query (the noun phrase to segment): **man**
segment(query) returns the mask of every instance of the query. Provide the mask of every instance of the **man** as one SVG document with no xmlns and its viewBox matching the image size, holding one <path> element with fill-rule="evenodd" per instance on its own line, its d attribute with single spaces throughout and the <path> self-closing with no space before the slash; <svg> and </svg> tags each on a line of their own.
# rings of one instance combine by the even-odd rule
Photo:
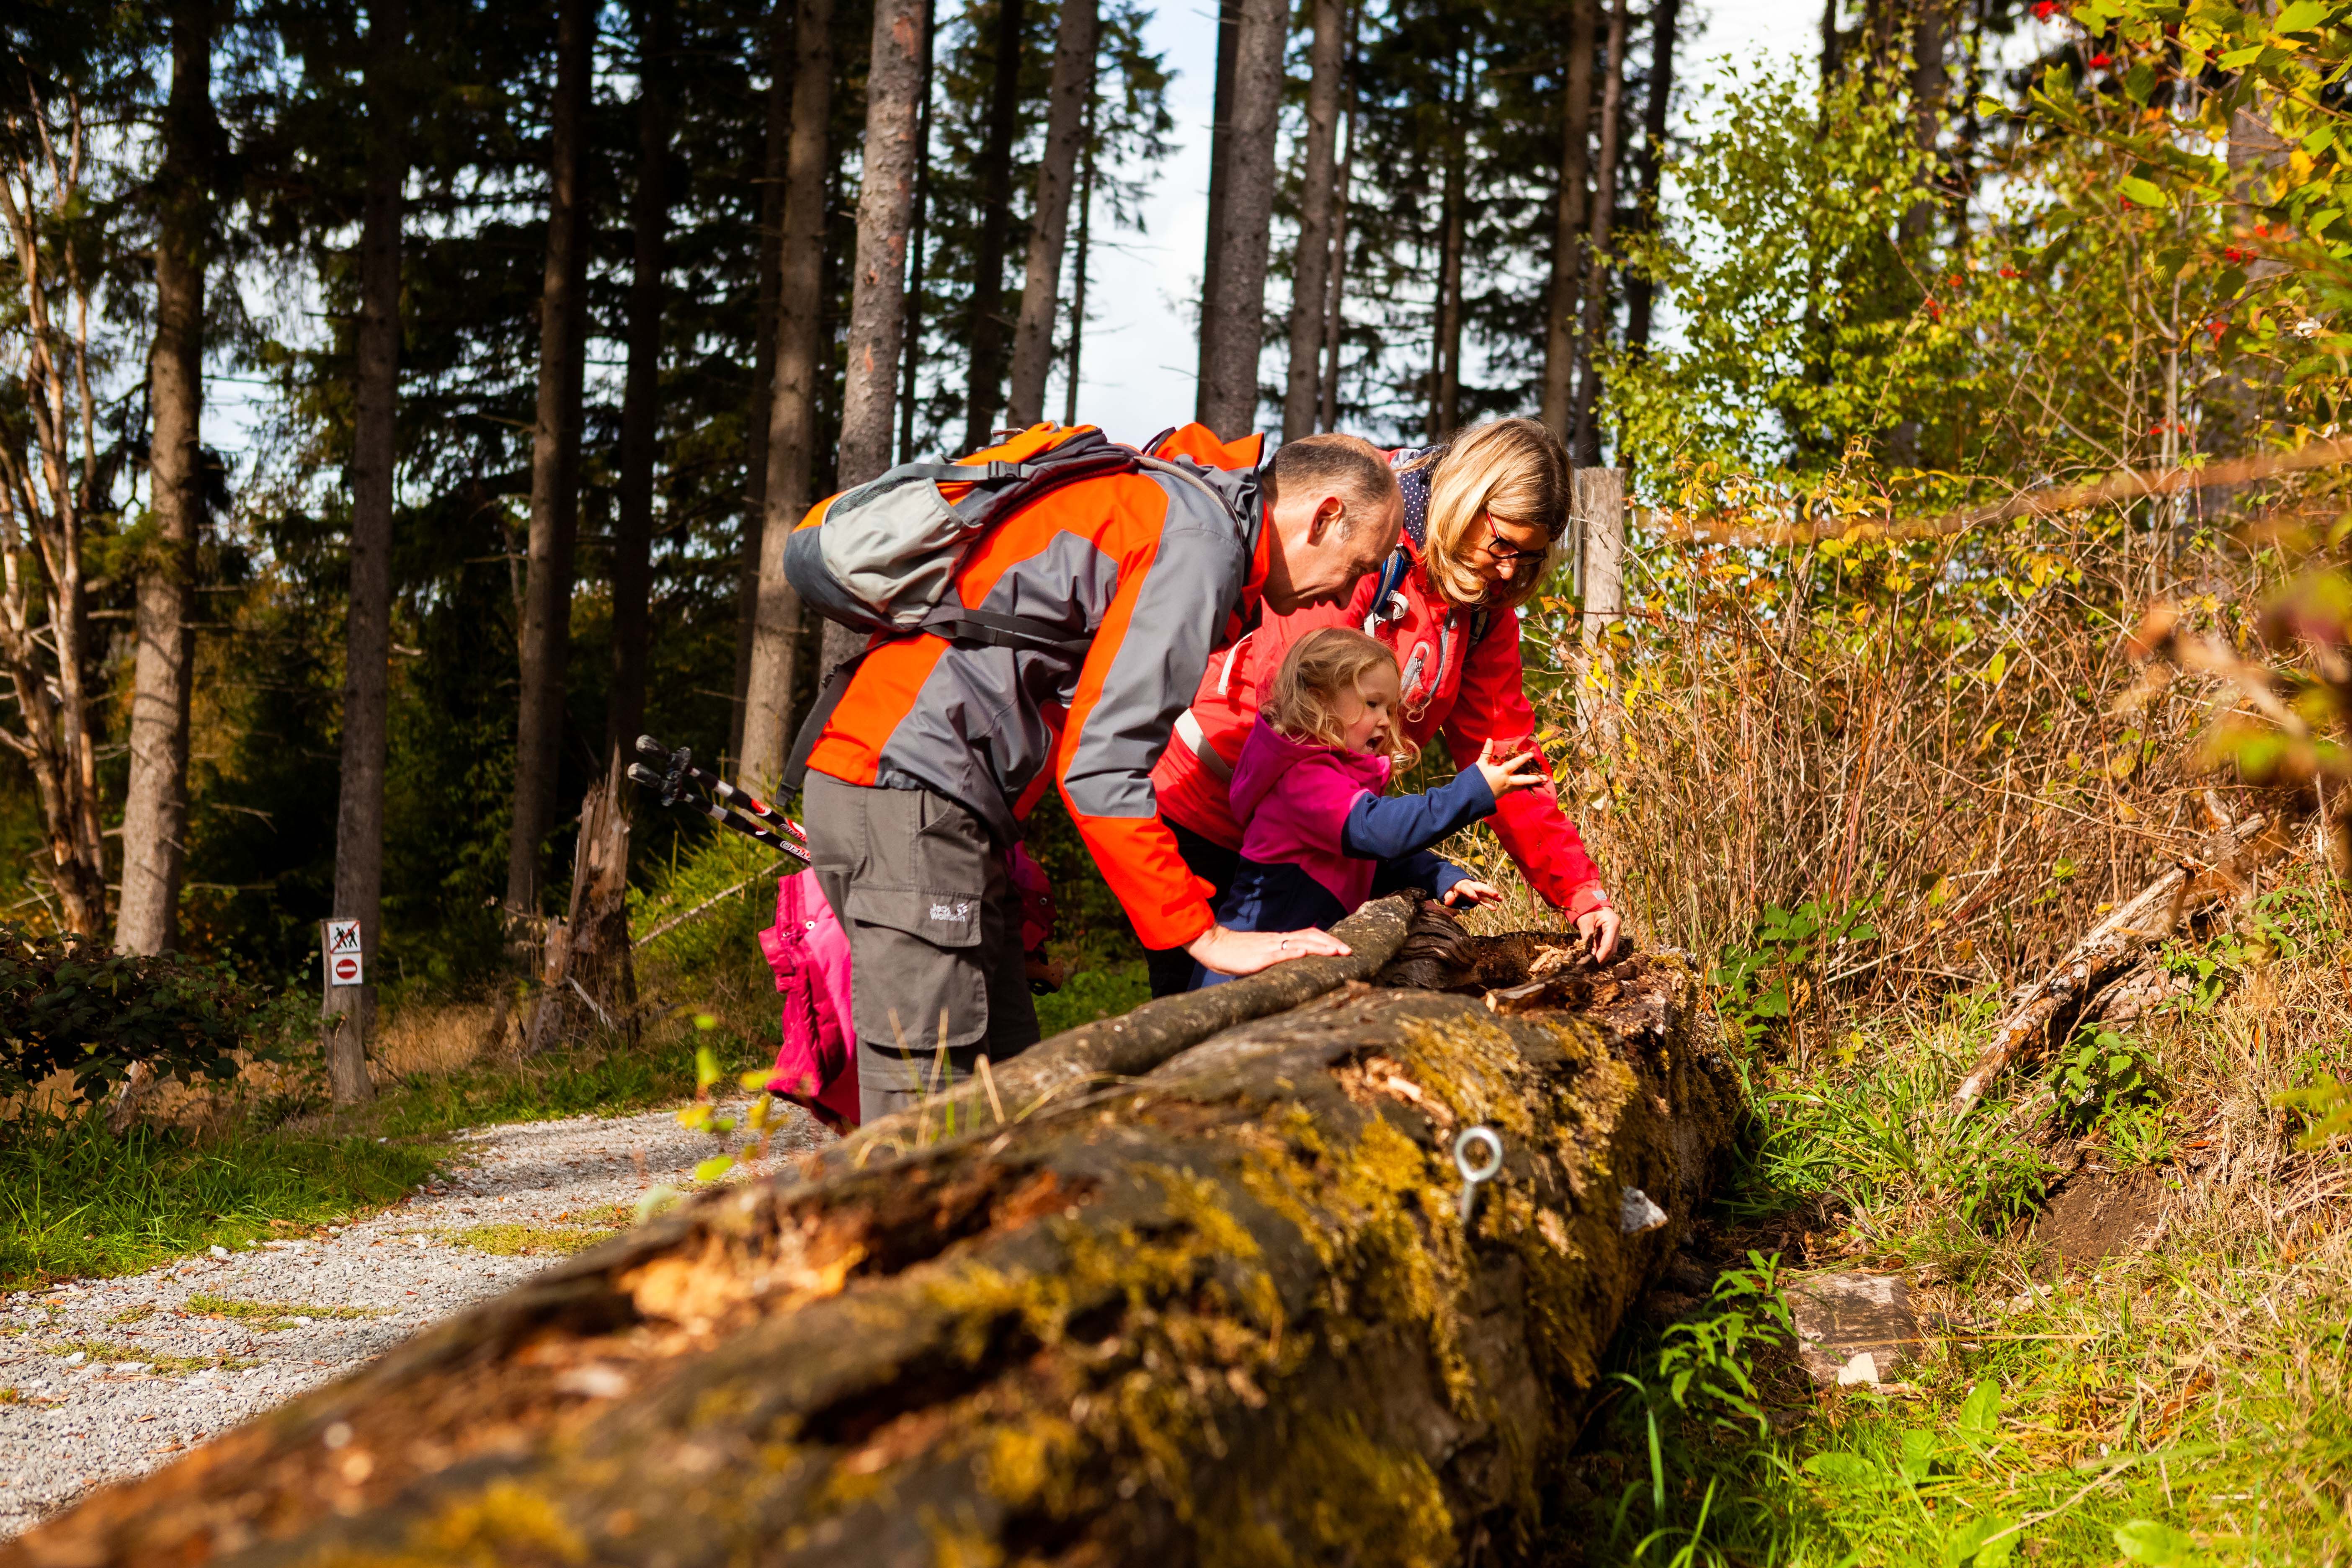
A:
<svg viewBox="0 0 2352 1568">
<path fill-rule="evenodd" d="M 1325 931 L 1237 933 L 1216 926 L 1203 883 L 1188 870 L 1158 813 L 1150 774 L 1215 647 L 1232 639 L 1262 605 L 1277 614 L 1340 600 L 1394 548 L 1402 519 L 1399 488 L 1378 450 L 1354 437 L 1319 436 L 1286 444 L 1261 468 L 1256 437 L 1227 447 L 1197 424 L 1161 439 L 1148 468 L 1066 483 L 992 527 L 960 563 L 954 591 L 963 608 L 1056 624 L 1090 641 L 1083 659 L 1033 648 L 954 645 L 929 634 L 880 642 L 867 652 L 810 752 L 803 805 L 814 873 L 851 942 L 862 1117 L 871 1122 L 966 1076 L 982 1051 L 1000 1060 L 1038 1039 L 1004 857 L 1026 812 L 1049 784 L 1059 788 L 1081 836 L 1146 947 L 1181 947 L 1208 969 L 1238 976 L 1292 957 L 1347 952 Z M 1003 447 L 964 460 L 1005 457 Z"/>
</svg>

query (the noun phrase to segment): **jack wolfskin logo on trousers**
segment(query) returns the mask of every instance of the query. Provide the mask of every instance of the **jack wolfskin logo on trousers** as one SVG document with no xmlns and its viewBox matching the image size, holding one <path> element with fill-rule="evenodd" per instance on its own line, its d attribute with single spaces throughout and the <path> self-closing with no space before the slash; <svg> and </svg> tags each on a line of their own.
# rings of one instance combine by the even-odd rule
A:
<svg viewBox="0 0 2352 1568">
<path fill-rule="evenodd" d="M 968 900 L 960 900 L 951 905 L 945 903 L 933 903 L 929 908 L 929 920 L 960 923 L 967 922 L 970 917 L 971 904 Z"/>
</svg>

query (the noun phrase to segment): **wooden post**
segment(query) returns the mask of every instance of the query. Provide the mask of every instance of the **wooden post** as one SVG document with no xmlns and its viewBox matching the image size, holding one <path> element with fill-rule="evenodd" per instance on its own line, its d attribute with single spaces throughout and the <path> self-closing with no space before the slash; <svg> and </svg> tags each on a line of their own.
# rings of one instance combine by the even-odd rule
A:
<svg viewBox="0 0 2352 1568">
<path fill-rule="evenodd" d="M 1606 699 L 1613 683 L 1613 666 L 1601 637 L 1622 616 L 1624 605 L 1622 577 L 1625 532 L 1624 469 L 1578 468 L 1574 477 L 1574 512 L 1579 568 L 1578 582 L 1582 596 L 1579 659 L 1576 667 L 1579 711 L 1587 731 L 1594 732 L 1597 745 L 1605 750 L 1614 743 L 1613 707 Z"/>
</svg>

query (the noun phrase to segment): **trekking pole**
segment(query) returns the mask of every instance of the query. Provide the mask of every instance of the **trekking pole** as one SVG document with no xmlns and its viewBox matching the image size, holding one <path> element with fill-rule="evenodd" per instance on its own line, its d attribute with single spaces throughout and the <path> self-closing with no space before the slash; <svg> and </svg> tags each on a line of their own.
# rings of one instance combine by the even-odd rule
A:
<svg viewBox="0 0 2352 1568">
<path fill-rule="evenodd" d="M 689 748 L 681 747 L 672 752 L 649 736 L 640 736 L 636 747 L 641 755 L 661 758 L 667 766 L 660 772 L 639 762 L 627 769 L 630 780 L 656 793 L 665 806 L 683 805 L 761 844 L 809 864 L 810 857 L 801 827 L 752 795 L 692 763 Z M 716 799 L 701 799 L 688 793 L 689 784 L 709 791 Z"/>
</svg>

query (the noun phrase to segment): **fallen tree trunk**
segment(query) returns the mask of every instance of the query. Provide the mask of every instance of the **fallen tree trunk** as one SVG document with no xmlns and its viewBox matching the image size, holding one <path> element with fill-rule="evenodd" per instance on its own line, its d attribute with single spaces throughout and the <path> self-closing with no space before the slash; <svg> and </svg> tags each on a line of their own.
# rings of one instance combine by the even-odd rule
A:
<svg viewBox="0 0 2352 1568">
<path fill-rule="evenodd" d="M 2238 886 L 2243 861 L 2259 853 L 2267 817 L 2257 812 L 2221 828 L 2205 858 L 2173 868 L 2111 912 L 2081 939 L 2040 983 L 2014 998 L 2011 1011 L 1995 1028 L 1991 1041 L 1954 1093 L 1953 1110 L 1967 1113 L 2018 1056 L 2048 1041 L 2055 1026 L 2083 1014 L 2103 990 L 2135 970 L 2152 943 L 2169 934 L 2185 917 Z"/>
<path fill-rule="evenodd" d="M 1450 1563 L 1526 1545 L 1609 1338 L 1701 1200 L 1736 1110 L 1731 1075 L 1689 969 L 1667 955 L 1630 961 L 1595 980 L 1591 1010 L 1497 1015 L 1478 996 L 1351 983 L 1173 1049 L 1150 1070 L 1064 1091 L 1028 1115 L 940 1138 L 865 1143 L 864 1169 L 823 1158 L 810 1176 L 716 1192 L 554 1269 L 147 1479 L 110 1489 L 0 1551 L 0 1563 Z M 1504 1162 L 1464 1225 L 1453 1141 L 1474 1123 L 1499 1134 Z"/>
</svg>

